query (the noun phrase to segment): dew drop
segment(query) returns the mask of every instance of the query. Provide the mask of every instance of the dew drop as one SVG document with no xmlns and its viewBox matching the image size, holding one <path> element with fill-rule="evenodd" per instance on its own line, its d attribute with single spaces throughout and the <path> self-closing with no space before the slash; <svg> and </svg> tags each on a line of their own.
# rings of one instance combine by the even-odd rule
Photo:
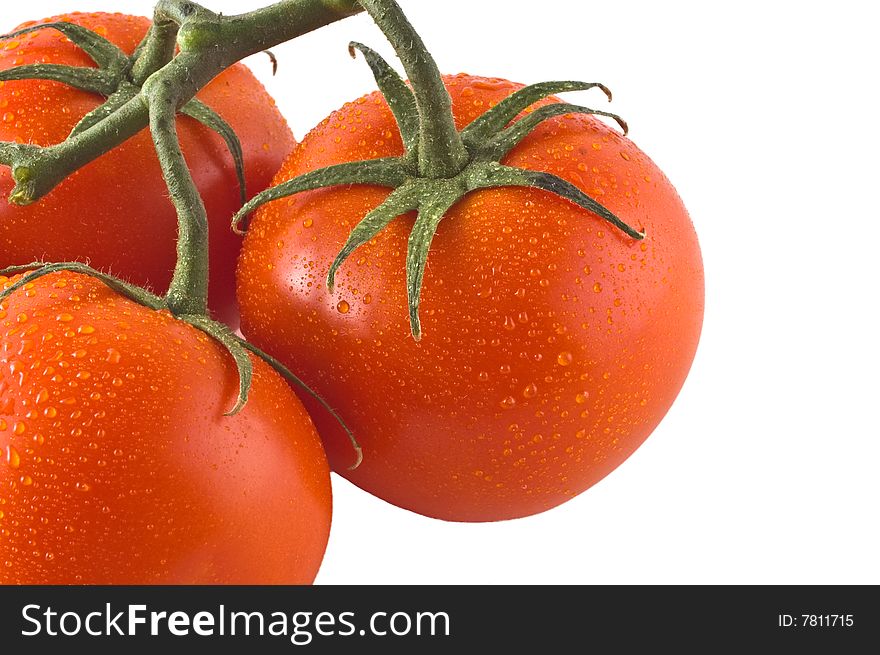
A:
<svg viewBox="0 0 880 655">
<path fill-rule="evenodd" d="M 12 446 L 8 445 L 6 449 L 6 457 L 7 463 L 11 468 L 16 469 L 20 466 L 20 456 L 16 449 Z"/>
<path fill-rule="evenodd" d="M 577 394 L 575 399 L 577 404 L 585 404 L 589 398 L 589 394 L 586 390 L 582 392 Z"/>
<path fill-rule="evenodd" d="M 536 396 L 538 391 L 537 384 L 531 383 L 524 388 L 522 393 L 525 398 L 532 398 Z"/>
<path fill-rule="evenodd" d="M 509 409 L 513 408 L 516 404 L 516 399 L 512 396 L 507 396 L 500 401 L 500 405 L 502 409 Z"/>
<path fill-rule="evenodd" d="M 350 310 L 350 304 L 344 300 L 340 300 L 336 307 L 337 311 L 342 314 L 347 314 Z"/>
<path fill-rule="evenodd" d="M 56 316 L 57 321 L 65 323 L 70 322 L 73 320 L 73 316 L 71 314 L 67 313 L 61 313 Z"/>
<path fill-rule="evenodd" d="M 557 361 L 560 366 L 568 366 L 572 363 L 573 359 L 572 354 L 568 351 L 564 351 L 559 353 L 557 357 Z"/>
</svg>

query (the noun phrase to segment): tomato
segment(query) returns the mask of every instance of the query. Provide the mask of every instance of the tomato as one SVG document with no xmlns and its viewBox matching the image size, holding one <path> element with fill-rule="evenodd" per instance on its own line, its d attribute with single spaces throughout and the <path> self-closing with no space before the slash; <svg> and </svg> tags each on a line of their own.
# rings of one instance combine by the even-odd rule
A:
<svg viewBox="0 0 880 655">
<path fill-rule="evenodd" d="M 0 202 L 0 268 L 37 261 L 89 261 L 92 266 L 162 293 L 167 289 L 176 260 L 177 221 L 147 129 L 125 143 L 77 172 L 36 204 L 22 207 Z M 230 231 L 230 218 L 241 204 L 234 165 L 223 139 L 188 116 L 178 119 L 182 147 L 207 208 L 211 230 L 211 275 L 210 303 L 219 318 L 235 323 L 234 271 L 241 240 Z M 197 96 L 233 126 L 243 146 L 248 194 L 264 189 L 295 143 L 288 127 L 266 91 L 247 68 L 237 64 L 220 75 Z M 50 145 L 62 141 L 85 114 L 102 104 L 104 98 L 54 82 L 31 80 L 0 82 L 0 140 Z M 0 43 L 0 70 L 36 62 L 86 66 L 95 63 L 56 30 L 47 29 Z M 148 30 L 147 18 L 105 13 L 73 13 L 41 21 L 71 21 L 98 32 L 130 54 Z M 0 196 L 7 197 L 14 185 L 8 168 L 0 167 Z"/>
<path fill-rule="evenodd" d="M 254 358 L 254 377 L 248 405 L 236 416 L 223 416 L 235 403 L 239 379 L 233 360 L 221 345 L 187 324 L 123 298 L 93 278 L 73 273 L 52 273 L 15 292 L 0 305 L 0 453 L 0 584 L 144 584 L 309 583 L 315 578 L 328 538 L 331 514 L 329 468 L 314 426 L 292 390 L 264 361 Z"/>
<path fill-rule="evenodd" d="M 294 369 L 343 416 L 364 448 L 364 464 L 349 472 L 352 456 L 345 437 L 322 411 L 313 412 L 334 469 L 357 485 L 403 508 L 447 520 L 480 521 L 514 518 L 546 510 L 587 489 L 623 462 L 651 433 L 677 396 L 695 354 L 703 313 L 703 269 L 696 235 L 684 206 L 665 175 L 632 142 L 592 116 L 572 115 L 547 121 L 527 137 L 501 163 L 553 173 L 573 183 L 648 237 L 638 242 L 563 199 L 540 190 L 501 188 L 471 193 L 449 211 L 433 240 L 422 294 L 421 313 L 424 338 L 417 343 L 410 334 L 405 277 L 407 242 L 414 216 L 400 217 L 342 265 L 333 294 L 327 291 L 324 277 L 354 225 L 389 194 L 383 187 L 345 186 L 310 192 L 264 206 L 256 213 L 243 247 L 237 278 L 244 334 Z M 401 155 L 402 145 L 392 116 L 380 94 L 372 93 L 334 113 L 305 138 L 279 172 L 276 183 L 321 167 L 348 161 Z M 445 78 L 459 129 L 521 86 L 502 80 L 461 75 Z"/>
</svg>

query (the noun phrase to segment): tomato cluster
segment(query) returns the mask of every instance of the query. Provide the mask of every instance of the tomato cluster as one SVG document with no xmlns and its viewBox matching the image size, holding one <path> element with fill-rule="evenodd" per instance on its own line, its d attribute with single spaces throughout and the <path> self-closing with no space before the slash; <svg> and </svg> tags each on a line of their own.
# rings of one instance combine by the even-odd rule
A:
<svg viewBox="0 0 880 655">
<path fill-rule="evenodd" d="M 237 327 L 236 296 L 244 338 L 273 357 L 249 354 L 245 408 L 230 414 L 242 387 L 242 365 L 215 339 L 161 305 L 145 306 L 92 276 L 66 269 L 30 279 L 21 268 L 0 279 L 7 294 L 0 304 L 0 506 L 0 583 L 309 583 L 315 578 L 328 540 L 331 512 L 330 469 L 396 506 L 452 521 L 495 521 L 545 511 L 584 491 L 622 463 L 652 432 L 676 398 L 695 354 L 703 316 L 703 270 L 698 241 L 684 205 L 663 172 L 625 136 L 586 111 L 558 111 L 509 148 L 494 170 L 533 172 L 534 188 L 483 185 L 452 204 L 436 227 L 419 302 L 414 306 L 412 276 L 414 212 L 405 209 L 342 263 L 331 291 L 324 281 L 356 225 L 398 192 L 374 184 L 314 185 L 285 201 L 267 203 L 253 214 L 243 246 L 228 225 L 240 204 L 233 163 L 222 138 L 186 116 L 177 119 L 181 145 L 206 208 L 211 231 L 211 306 L 218 317 Z M 83 261 L 138 286 L 167 289 L 174 269 L 177 220 L 146 130 L 72 175 L 33 206 L 0 206 L 0 268 L 38 261 Z M 231 124 L 241 142 L 249 192 L 361 160 L 405 161 L 410 148 L 400 110 L 377 91 L 343 106 L 296 144 L 274 104 L 248 70 L 236 64 L 205 87 L 198 97 Z M 47 145 L 61 141 L 102 99 L 51 80 L 0 81 L 0 141 Z M 524 88 L 506 80 L 460 75 L 442 78 L 460 131 Z M 0 49 L 0 71 L 32 62 L 93 66 L 69 40 L 48 29 L 29 33 Z M 90 28 L 131 54 L 149 29 L 148 20 L 115 14 L 73 14 L 58 18 Z M 594 199 L 642 238 L 633 238 L 552 190 L 560 188 Z M 284 364 L 309 387 L 294 390 L 275 372 Z M 413 307 L 419 311 L 424 338 L 413 339 Z M 15 181 L 0 170 L 0 193 L 8 194 Z M 351 429 L 363 452 L 361 463 L 343 427 Z M 542 109 L 561 102 L 551 97 L 532 104 Z"/>
</svg>

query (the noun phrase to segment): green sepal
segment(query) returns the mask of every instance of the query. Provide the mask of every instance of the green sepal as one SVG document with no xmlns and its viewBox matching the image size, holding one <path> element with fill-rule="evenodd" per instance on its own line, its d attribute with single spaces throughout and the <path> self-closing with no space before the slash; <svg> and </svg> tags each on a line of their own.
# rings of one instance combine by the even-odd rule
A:
<svg viewBox="0 0 880 655">
<path fill-rule="evenodd" d="M 593 213 L 634 239 L 639 240 L 645 238 L 645 233 L 637 230 L 621 220 L 612 212 L 569 182 L 555 175 L 545 172 L 506 166 L 493 162 L 487 162 L 470 170 L 467 180 L 469 189 L 473 190 L 508 186 L 517 187 L 537 188 L 557 195 Z"/>
<path fill-rule="evenodd" d="M 448 210 L 463 196 L 467 193 L 467 189 L 462 185 L 461 180 L 454 179 L 450 180 L 433 180 L 433 184 L 441 187 L 436 192 L 425 194 L 426 199 L 419 206 L 418 215 L 409 237 L 406 264 L 407 292 L 411 332 L 415 340 L 419 341 L 422 337 L 419 309 L 422 285 L 430 247 L 438 226 Z"/>
<path fill-rule="evenodd" d="M 561 81 L 548 81 L 525 86 L 499 102 L 463 129 L 461 133 L 463 140 L 469 147 L 480 144 L 489 139 L 504 129 L 521 113 L 537 102 L 557 93 L 588 90 L 594 88 L 602 90 L 610 101 L 612 97 L 610 90 L 603 84 L 595 82 Z"/>
<path fill-rule="evenodd" d="M 33 281 L 52 273 L 65 271 L 90 276 L 102 282 L 112 290 L 129 299 L 148 308 L 156 310 L 164 308 L 165 304 L 163 299 L 142 288 L 124 281 L 79 262 L 65 262 L 53 263 L 35 262 L 30 264 L 10 266 L 0 271 L 0 275 L 5 276 L 24 274 L 21 279 L 0 292 L 0 301 L 4 300 L 11 294 Z"/>
<path fill-rule="evenodd" d="M 240 225 L 246 216 L 268 202 L 291 196 L 301 192 L 342 185 L 361 184 L 383 186 L 394 188 L 402 185 L 408 175 L 401 158 L 382 158 L 378 159 L 339 164 L 312 171 L 265 190 L 255 196 L 242 207 L 232 219 L 232 229 L 238 234 L 242 233 Z"/>
<path fill-rule="evenodd" d="M 27 80 L 37 79 L 61 83 L 73 88 L 106 96 L 110 95 L 116 87 L 115 79 L 107 73 L 97 68 L 72 66 L 53 64 L 36 63 L 23 65 L 0 71 L 0 81 Z"/>
<path fill-rule="evenodd" d="M 247 197 L 243 150 L 239 139 L 233 128 L 215 111 L 197 98 L 194 98 L 180 109 L 181 113 L 196 120 L 206 127 L 217 133 L 224 140 L 233 159 L 240 192 L 240 199 L 242 204 L 246 203 Z"/>
<path fill-rule="evenodd" d="M 74 23 L 66 22 L 53 22 L 35 25 L 0 36 L 0 40 L 7 40 L 45 29 L 54 29 L 60 32 L 81 49 L 101 68 L 108 69 L 118 67 L 126 67 L 129 61 L 128 57 L 123 51 L 110 41 L 93 31 Z"/>
<path fill-rule="evenodd" d="M 208 335 L 223 346 L 232 357 L 236 365 L 239 381 L 239 389 L 235 405 L 223 416 L 233 416 L 239 413 L 246 405 L 252 385 L 253 375 L 253 364 L 240 339 L 225 325 L 202 315 L 181 315 L 176 318 L 192 326 Z"/>
<path fill-rule="evenodd" d="M 625 121 L 618 115 L 585 107 L 563 103 L 556 103 L 538 108 L 475 149 L 475 158 L 490 161 L 499 161 L 505 156 L 526 137 L 533 132 L 538 125 L 554 117 L 571 114 L 578 114 L 599 115 L 612 118 L 619 124 L 625 135 L 628 131 L 628 127 Z"/>
<path fill-rule="evenodd" d="M 353 470 L 359 467 L 363 460 L 363 451 L 352 431 L 337 412 L 318 394 L 279 361 L 243 339 L 239 339 L 241 346 L 262 359 L 286 380 L 302 390 L 320 404 L 340 426 L 346 434 L 355 453 L 355 463 L 347 469 Z"/>
<path fill-rule="evenodd" d="M 353 229 L 343 247 L 334 260 L 328 272 L 327 281 L 328 289 L 332 292 L 334 288 L 336 272 L 343 262 L 358 248 L 375 237 L 394 219 L 410 211 L 419 208 L 419 182 L 414 182 L 395 188 L 382 203 L 367 214 Z"/>
<path fill-rule="evenodd" d="M 108 96 L 105 102 L 85 115 L 74 127 L 68 136 L 68 139 L 72 138 L 92 127 L 110 116 L 128 102 L 135 98 L 138 94 L 138 89 L 132 85 L 124 85 Z"/>
<path fill-rule="evenodd" d="M 415 97 L 410 88 L 386 60 L 369 47 L 357 42 L 350 42 L 349 51 L 353 58 L 356 50 L 361 52 L 370 68 L 380 91 L 390 108 L 398 126 L 406 153 L 410 153 L 417 147 L 419 139 L 420 121 Z"/>
</svg>

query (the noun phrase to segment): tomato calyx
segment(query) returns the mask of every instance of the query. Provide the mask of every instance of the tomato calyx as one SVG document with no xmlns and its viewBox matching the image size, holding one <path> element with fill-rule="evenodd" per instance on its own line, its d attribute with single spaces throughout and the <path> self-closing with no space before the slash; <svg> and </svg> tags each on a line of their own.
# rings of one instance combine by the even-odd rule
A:
<svg viewBox="0 0 880 655">
<path fill-rule="evenodd" d="M 611 101 L 611 92 L 599 82 L 553 81 L 529 85 L 510 95 L 462 130 L 455 128 L 450 99 L 435 61 L 395 0 L 360 0 L 363 7 L 383 31 L 402 62 L 411 82 L 407 84 L 379 53 L 355 41 L 348 46 L 353 57 L 358 51 L 363 55 L 397 123 L 404 146 L 403 156 L 345 163 L 311 171 L 256 195 L 233 218 L 233 229 L 241 233 L 241 223 L 247 215 L 265 203 L 303 192 L 333 186 L 359 184 L 382 186 L 393 189 L 384 202 L 370 212 L 356 225 L 332 264 L 327 277 L 328 290 L 333 291 L 337 270 L 355 250 L 372 239 L 397 217 L 414 210 L 418 216 L 410 234 L 406 262 L 406 278 L 410 327 L 415 341 L 422 337 L 419 309 L 421 290 L 430 246 L 438 226 L 450 208 L 473 191 L 501 187 L 527 187 L 545 190 L 598 216 L 633 239 L 644 239 L 645 233 L 629 225 L 568 181 L 548 173 L 502 165 L 501 160 L 540 124 L 554 117 L 573 114 L 605 116 L 617 122 L 625 135 L 628 129 L 626 122 L 616 114 L 578 105 L 559 102 L 539 107 L 516 121 L 517 117 L 543 99 L 560 92 L 600 89 Z"/>
<path fill-rule="evenodd" d="M 97 64 L 97 68 L 89 67 L 36 63 L 18 66 L 0 72 L 0 81 L 41 79 L 61 83 L 76 89 L 105 97 L 105 102 L 82 118 L 67 136 L 67 142 L 96 125 L 137 98 L 145 81 L 174 57 L 174 31 L 168 28 L 166 22 L 159 27 L 153 27 L 131 57 L 107 39 L 93 31 L 73 23 L 63 22 L 52 22 L 32 26 L 0 36 L 0 42 L 45 29 L 56 29 L 83 51 Z M 37 177 L 20 173 L 40 164 L 40 156 L 44 149 L 4 143 L 0 145 L 0 162 L 12 166 L 14 179 L 17 183 L 9 198 L 13 204 L 26 205 L 36 201 L 57 184 L 58 180 L 54 180 L 50 188 L 43 188 L 37 185 Z M 234 162 L 242 204 L 247 199 L 242 145 L 234 130 L 218 113 L 195 97 L 179 108 L 179 112 L 196 120 L 222 137 Z"/>
<path fill-rule="evenodd" d="M 253 380 L 253 365 L 249 353 L 261 358 L 285 379 L 315 399 L 342 427 L 349 439 L 355 454 L 355 461 L 350 470 L 357 468 L 363 460 L 362 450 L 353 433 L 338 413 L 320 396 L 279 361 L 235 334 L 225 325 L 202 315 L 175 315 L 175 318 L 199 330 L 222 345 L 229 353 L 236 364 L 239 381 L 239 390 L 235 404 L 224 416 L 234 416 L 245 408 Z M 0 288 L 0 304 L 17 291 L 25 289 L 37 279 L 55 273 L 70 272 L 95 278 L 123 297 L 155 311 L 169 310 L 167 301 L 156 294 L 79 262 L 48 263 L 36 262 L 31 264 L 13 266 L 0 270 L 0 284 L 15 275 L 19 278 Z"/>
</svg>

